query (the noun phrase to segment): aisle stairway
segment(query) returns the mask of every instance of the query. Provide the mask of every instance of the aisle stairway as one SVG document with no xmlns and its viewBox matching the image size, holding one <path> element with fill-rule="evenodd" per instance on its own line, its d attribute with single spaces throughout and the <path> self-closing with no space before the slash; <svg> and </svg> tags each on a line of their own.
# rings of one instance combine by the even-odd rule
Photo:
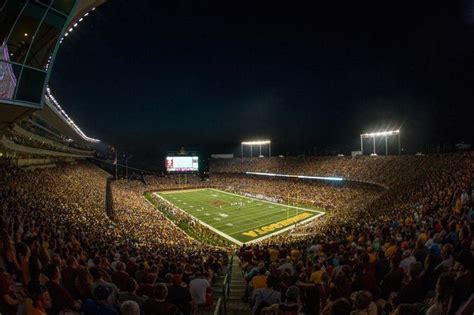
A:
<svg viewBox="0 0 474 315">
<path fill-rule="evenodd" d="M 234 254 L 231 274 L 230 291 L 229 296 L 227 302 L 227 315 L 242 315 L 251 314 L 250 306 L 242 301 L 242 297 L 244 296 L 246 284 L 242 271 L 240 267 L 240 261 L 238 256 Z"/>
</svg>

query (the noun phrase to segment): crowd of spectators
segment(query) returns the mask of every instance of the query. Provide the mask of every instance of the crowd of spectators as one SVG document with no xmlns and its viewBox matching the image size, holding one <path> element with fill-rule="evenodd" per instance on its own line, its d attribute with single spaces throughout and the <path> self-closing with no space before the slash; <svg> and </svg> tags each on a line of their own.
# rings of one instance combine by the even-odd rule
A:
<svg viewBox="0 0 474 315">
<path fill-rule="evenodd" d="M 135 227 L 132 230 L 136 231 L 134 235 L 140 242 L 140 244 L 158 244 L 164 242 L 164 245 L 181 248 L 186 248 L 192 246 L 196 246 L 196 249 L 203 248 L 208 244 L 223 246 L 227 244 L 224 239 L 197 222 L 187 213 L 153 195 L 153 192 L 172 189 L 178 189 L 186 186 L 175 178 L 155 177 L 150 176 L 146 181 L 147 185 L 140 181 L 129 181 L 123 180 L 112 182 L 112 192 L 114 200 L 114 206 L 115 214 L 118 218 L 117 222 Z M 192 179 L 185 185 L 191 185 L 194 187 L 203 187 L 208 184 L 197 179 Z M 190 234 L 205 243 L 196 245 L 196 243 L 186 234 Z M 176 233 L 180 233 L 180 237 L 175 237 Z M 166 222 L 169 224 L 162 224 Z M 146 198 L 143 197 L 147 194 Z"/>
<path fill-rule="evenodd" d="M 47 139 L 44 139 L 47 141 L 41 141 L 41 140 L 25 136 L 13 130 L 5 130 L 3 137 L 8 140 L 18 145 L 24 146 L 29 148 L 33 148 L 51 151 L 67 153 L 71 154 L 88 155 L 93 151 L 85 151 L 70 147 L 64 144 Z"/>
<path fill-rule="evenodd" d="M 6 166 L 0 167 L 0 250 L 0 312 L 7 314 L 56 314 L 75 313 L 96 314 L 188 314 L 198 311 L 212 303 L 210 287 L 227 261 L 227 252 L 221 248 L 202 243 L 189 236 L 166 216 L 170 210 L 178 221 L 193 221 L 178 209 L 158 208 L 143 197 L 146 192 L 194 187 L 214 187 L 239 193 L 265 196 L 284 202 L 290 195 L 293 203 L 326 208 L 327 214 L 309 224 L 270 238 L 259 244 L 241 247 L 238 252 L 247 285 L 245 298 L 254 314 L 394 315 L 437 314 L 472 314 L 473 300 L 474 202 L 474 155 L 466 153 L 415 157 L 382 157 L 230 160 L 212 162 L 209 182 L 196 177 L 147 177 L 140 181 L 117 180 L 110 183 L 115 218 L 110 219 L 105 211 L 108 174 L 88 163 L 67 164 L 46 169 L 24 170 Z M 293 174 L 342 176 L 355 182 L 336 184 L 297 180 L 272 179 L 241 174 L 250 170 Z"/>
<path fill-rule="evenodd" d="M 215 187 L 241 194 L 248 194 L 265 196 L 285 204 L 296 204 L 311 207 L 322 208 L 326 210 L 341 209 L 346 209 L 356 207 L 360 207 L 372 201 L 379 196 L 384 189 L 376 186 L 359 184 L 332 183 L 319 181 L 279 178 L 280 177 L 273 178 L 265 176 L 258 176 L 239 174 L 212 174 L 210 180 L 210 184 Z"/>
<path fill-rule="evenodd" d="M 105 213 L 106 183 L 109 175 L 91 164 L 80 163 L 27 171 L 11 167 L 0 167 L 0 191 L 1 209 L 0 224 L 1 238 L 0 247 L 2 254 L 0 260 L 0 313 L 5 314 L 72 314 L 76 313 L 95 314 L 187 314 L 208 306 L 212 303 L 210 288 L 215 278 L 227 261 L 227 253 L 219 249 L 196 243 L 184 234 L 181 230 L 164 219 L 162 215 L 146 202 L 139 204 L 121 192 L 117 194 L 116 201 L 124 204 L 117 208 L 117 220 L 111 221 Z"/>
<path fill-rule="evenodd" d="M 394 166 L 396 158 L 376 158 L 371 175 L 364 174 L 364 166 L 356 177 L 362 180 L 377 182 L 377 177 L 383 178 L 383 184 L 389 187 L 362 208 L 336 209 L 327 213 L 321 220 L 317 220 L 299 237 L 292 237 L 288 234 L 277 236 L 257 245 L 243 246 L 239 252 L 248 285 L 248 290 L 245 299 L 252 305 L 254 314 L 324 314 L 328 315 L 359 314 L 472 314 L 474 305 L 473 284 L 474 220 L 474 157 L 471 153 L 420 157 L 423 163 L 418 163 L 418 157 L 400 157 L 400 166 Z M 366 162 L 369 158 L 354 158 L 354 169 L 344 168 L 345 174 L 356 174 L 360 160 Z M 288 173 L 298 172 L 298 162 L 293 163 L 294 168 L 286 169 Z M 335 171 L 331 173 L 311 173 L 307 175 L 335 175 Z M 233 164 L 245 169 L 244 165 L 235 160 Z M 341 160 L 333 158 L 332 164 L 339 165 Z M 321 170 L 327 167 L 314 165 L 313 169 Z M 312 163 L 302 160 L 304 167 Z M 318 161 L 325 165 L 325 158 Z M 409 159 L 416 164 L 410 166 Z"/>
</svg>

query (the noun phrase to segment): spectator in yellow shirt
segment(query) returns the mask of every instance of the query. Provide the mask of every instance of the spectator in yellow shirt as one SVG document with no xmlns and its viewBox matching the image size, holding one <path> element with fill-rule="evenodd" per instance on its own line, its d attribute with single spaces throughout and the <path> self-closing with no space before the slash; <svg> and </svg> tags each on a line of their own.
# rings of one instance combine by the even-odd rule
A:
<svg viewBox="0 0 474 315">
<path fill-rule="evenodd" d="M 250 282 L 250 286 L 253 287 L 254 290 L 260 288 L 267 288 L 267 278 L 266 271 L 265 267 L 260 267 L 258 271 L 258 274 L 253 277 Z"/>
<path fill-rule="evenodd" d="M 316 284 L 320 284 L 322 281 L 321 279 L 324 272 L 321 268 L 320 264 L 319 263 L 315 263 L 313 271 L 310 276 L 310 281 Z"/>
</svg>

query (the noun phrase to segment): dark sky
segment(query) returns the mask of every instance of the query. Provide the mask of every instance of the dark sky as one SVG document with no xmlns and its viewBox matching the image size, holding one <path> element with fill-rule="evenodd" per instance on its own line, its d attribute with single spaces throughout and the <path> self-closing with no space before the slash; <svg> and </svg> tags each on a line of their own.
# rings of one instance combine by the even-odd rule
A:
<svg viewBox="0 0 474 315">
<path fill-rule="evenodd" d="M 473 115 L 468 112 L 474 105 L 474 1 L 259 1 L 202 1 L 110 0 L 90 15 L 64 42 L 57 57 L 50 84 L 51 90 L 87 134 L 144 158 L 150 158 L 165 149 L 187 148 L 217 153 L 231 152 L 243 140 L 263 137 L 273 140 L 276 152 L 297 152 L 326 149 L 358 150 L 360 132 L 401 127 L 403 133 L 402 144 L 408 151 L 421 150 L 426 144 L 473 139 Z"/>
</svg>

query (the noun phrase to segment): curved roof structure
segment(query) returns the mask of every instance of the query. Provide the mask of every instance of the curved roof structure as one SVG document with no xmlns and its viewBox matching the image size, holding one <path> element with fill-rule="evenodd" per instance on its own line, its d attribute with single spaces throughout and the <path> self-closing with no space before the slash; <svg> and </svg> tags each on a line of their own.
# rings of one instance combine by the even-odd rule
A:
<svg viewBox="0 0 474 315">
<path fill-rule="evenodd" d="M 86 136 L 83 132 L 73 121 L 57 103 L 47 89 L 47 84 L 55 58 L 61 42 L 85 17 L 98 6 L 103 4 L 105 0 L 7 0 L 0 3 L 0 131 L 15 122 L 24 118 L 33 113 L 46 118 L 59 129 L 79 141 L 95 143 L 97 140 Z"/>
</svg>

